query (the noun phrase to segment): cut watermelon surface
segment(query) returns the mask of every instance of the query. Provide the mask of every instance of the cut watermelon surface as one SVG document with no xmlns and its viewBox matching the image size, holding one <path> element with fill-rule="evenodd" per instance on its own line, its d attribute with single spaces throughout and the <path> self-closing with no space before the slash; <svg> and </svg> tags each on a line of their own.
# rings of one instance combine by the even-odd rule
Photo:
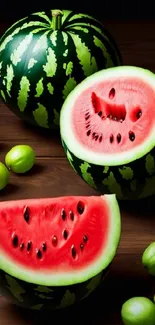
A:
<svg viewBox="0 0 155 325">
<path fill-rule="evenodd" d="M 155 113 L 155 109 L 154 105 L 155 99 L 155 93 L 151 87 L 150 87 L 138 77 L 134 78 L 130 77 L 129 78 L 121 77 L 119 79 L 116 77 L 106 82 L 100 83 L 94 87 L 91 87 L 81 93 L 72 108 L 72 120 L 73 128 L 78 141 L 96 153 L 100 153 L 104 152 L 105 154 L 116 153 L 116 154 L 123 153 L 127 150 L 130 150 L 143 143 L 144 139 L 149 135 L 150 131 L 154 125 L 154 120 L 152 117 Z M 85 135 L 83 132 L 85 129 Z"/>
<path fill-rule="evenodd" d="M 154 160 L 155 154 L 154 150 L 155 140 L 155 77 L 153 73 L 147 70 L 137 67 L 122 66 L 100 71 L 83 81 L 70 95 L 63 105 L 61 113 L 61 134 L 62 142 L 68 158 L 74 168 L 81 177 L 91 186 L 98 189 L 103 193 L 115 193 L 119 199 L 130 199 L 145 197 L 155 193 L 155 167 Z"/>
<path fill-rule="evenodd" d="M 71 287 L 74 293 L 73 287 L 81 285 L 82 289 L 81 299 L 88 294 L 88 282 L 96 279 L 93 286 L 90 291 L 94 290 L 104 277 L 110 264 L 115 256 L 119 244 L 121 227 L 120 213 L 118 204 L 115 195 L 104 195 L 106 196 L 76 197 L 69 197 L 34 199 L 4 202 L 0 202 L 0 287 L 3 294 L 7 297 L 6 289 L 11 291 L 13 297 L 17 298 L 19 291 L 24 294 L 27 289 L 26 302 L 23 296 L 23 302 L 19 301 L 22 305 L 27 305 L 31 308 L 36 304 L 41 304 L 36 291 L 36 286 L 41 288 L 43 294 L 47 291 L 47 287 L 53 289 L 49 293 L 57 292 L 59 297 L 66 294 L 66 290 Z M 49 306 L 53 307 L 55 303 L 54 295 L 53 297 L 54 301 Z M 69 305 L 68 297 L 64 304 Z M 46 302 L 40 301 L 44 305 Z"/>
</svg>

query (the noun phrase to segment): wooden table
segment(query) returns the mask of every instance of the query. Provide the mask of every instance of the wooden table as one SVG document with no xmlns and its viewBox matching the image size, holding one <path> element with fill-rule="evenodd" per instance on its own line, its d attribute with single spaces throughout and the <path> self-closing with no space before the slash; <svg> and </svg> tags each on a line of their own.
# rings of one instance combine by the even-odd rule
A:
<svg viewBox="0 0 155 325">
<path fill-rule="evenodd" d="M 93 325 L 121 325 L 120 311 L 122 303 L 127 299 L 136 295 L 142 295 L 152 298 L 155 292 L 154 279 L 148 276 L 141 263 L 141 258 L 143 251 L 148 244 L 155 239 L 155 199 L 149 199 L 136 203 L 120 204 L 122 216 L 122 234 L 119 248 L 106 281 L 102 288 L 98 290 L 80 307 L 76 307 L 69 311 L 55 314 L 39 314 L 35 312 L 24 311 L 11 305 L 1 297 L 0 300 L 0 324 L 7 325 L 13 325 L 52 324 L 58 324 L 59 322 L 70 325 L 75 324 L 85 325 L 88 322 Z M 0 160 L 4 163 L 4 158 L 7 151 L 13 146 L 21 143 L 30 144 L 34 149 L 36 153 L 36 168 L 27 175 L 19 176 L 11 174 L 10 182 L 6 189 L 0 193 L 0 200 L 4 200 L 52 196 L 69 195 L 90 195 L 96 193 L 78 177 L 70 166 L 64 154 L 60 141 L 59 135 L 50 134 L 49 132 L 42 132 L 25 124 L 9 111 L 7 107 L 0 101 Z M 155 73 L 155 23 L 136 23 L 106 22 L 105 25 L 114 36 L 122 52 L 124 64 L 131 65 L 138 65 L 150 69 Z M 1 26 L 0 32 L 4 31 L 4 26 Z"/>
</svg>

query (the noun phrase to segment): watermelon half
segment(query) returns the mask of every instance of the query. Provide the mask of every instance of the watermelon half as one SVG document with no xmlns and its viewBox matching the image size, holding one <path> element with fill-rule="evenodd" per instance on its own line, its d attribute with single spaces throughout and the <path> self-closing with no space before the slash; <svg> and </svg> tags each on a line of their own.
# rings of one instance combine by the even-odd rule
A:
<svg viewBox="0 0 155 325">
<path fill-rule="evenodd" d="M 90 75 L 99 70 L 113 66 L 120 65 L 122 63 L 120 52 L 110 34 L 98 20 L 86 14 L 74 12 L 69 10 L 55 10 L 50 10 L 33 13 L 14 23 L 3 35 L 0 40 L 0 96 L 5 104 L 18 116 L 22 119 L 32 124 L 45 128 L 59 128 L 59 115 L 62 104 L 70 92 L 77 84 Z"/>
<path fill-rule="evenodd" d="M 126 66 L 109 68 L 96 73 L 86 79 L 74 89 L 66 100 L 62 108 L 60 122 L 61 124 L 60 129 L 63 146 L 69 161 L 74 170 L 91 186 L 103 194 L 115 193 L 118 199 L 140 199 L 155 194 L 155 76 L 151 71 L 138 67 Z"/>
<path fill-rule="evenodd" d="M 115 195 L 107 195 L 103 196 L 76 196 L 52 198 L 30 199 L 16 201 L 0 202 L 0 292 L 14 303 L 26 308 L 37 309 L 54 309 L 66 307 L 85 298 L 102 282 L 115 255 L 119 244 L 121 229 L 121 222 L 119 206 Z"/>
</svg>

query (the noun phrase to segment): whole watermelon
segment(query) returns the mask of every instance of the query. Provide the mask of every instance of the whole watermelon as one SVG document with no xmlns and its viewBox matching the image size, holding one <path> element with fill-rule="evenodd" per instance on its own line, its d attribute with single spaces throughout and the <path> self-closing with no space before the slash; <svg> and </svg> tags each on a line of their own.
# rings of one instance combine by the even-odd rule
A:
<svg viewBox="0 0 155 325">
<path fill-rule="evenodd" d="M 0 95 L 2 99 L 13 112 L 22 119 L 41 127 L 53 129 L 59 127 L 59 115 L 63 102 L 76 85 L 84 79 L 98 70 L 114 66 L 121 65 L 121 58 L 120 53 L 113 39 L 98 20 L 86 14 L 65 10 L 49 10 L 51 11 L 34 13 L 13 24 L 4 34 L 0 40 Z"/>
</svg>

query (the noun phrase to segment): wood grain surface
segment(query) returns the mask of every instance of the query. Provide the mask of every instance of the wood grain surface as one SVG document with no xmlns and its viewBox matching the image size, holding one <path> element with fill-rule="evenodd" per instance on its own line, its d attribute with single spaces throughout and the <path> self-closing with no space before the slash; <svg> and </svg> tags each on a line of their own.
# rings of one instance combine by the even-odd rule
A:
<svg viewBox="0 0 155 325">
<path fill-rule="evenodd" d="M 94 325 L 121 325 L 120 309 L 123 302 L 130 297 L 140 295 L 152 298 L 155 292 L 155 280 L 149 276 L 142 266 L 141 259 L 143 251 L 148 244 L 155 239 L 155 198 L 139 201 L 141 202 L 127 203 L 120 203 L 122 219 L 122 234 L 119 248 L 109 273 L 104 284 L 83 303 L 78 306 L 62 312 L 45 314 L 41 313 L 24 311 L 16 307 L 9 304 L 4 298 L 0 298 L 0 324 L 5 325 L 60 324 L 76 325 L 77 324 L 84 325 L 87 323 Z M 0 101 L 0 161 L 4 162 L 5 155 L 12 146 L 18 144 L 30 144 L 34 149 L 36 153 L 36 166 L 27 175 L 19 176 L 11 174 L 9 185 L 0 194 L 0 201 L 5 200 L 25 198 L 67 195 L 87 195 L 96 194 L 90 187 L 83 182 L 70 166 L 65 156 L 60 142 L 59 133 L 54 133 L 46 131 L 41 131 L 24 123 L 11 113 L 7 107 Z M 117 22 L 105 22 L 104 24 L 109 30 L 115 38 L 120 48 L 123 58 L 124 65 L 136 65 L 147 68 L 155 72 L 155 23 L 122 23 Z M 0 27 L 0 34 L 10 23 L 6 24 Z"/>
</svg>

